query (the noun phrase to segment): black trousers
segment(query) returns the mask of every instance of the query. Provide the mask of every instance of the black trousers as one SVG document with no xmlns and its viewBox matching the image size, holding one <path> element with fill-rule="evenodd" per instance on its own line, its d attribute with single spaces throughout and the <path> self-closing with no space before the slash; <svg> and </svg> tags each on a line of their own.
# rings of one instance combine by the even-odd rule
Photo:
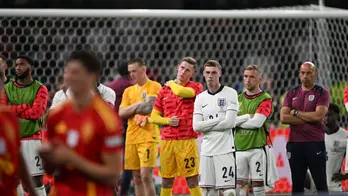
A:
<svg viewBox="0 0 348 196">
<path fill-rule="evenodd" d="M 326 163 L 327 157 L 324 140 L 323 142 L 289 142 L 287 145 L 287 153 L 290 165 L 292 176 L 292 191 L 293 195 L 303 195 L 304 191 L 304 186 L 307 169 L 309 169 L 318 192 L 318 194 L 327 194 L 328 190 L 326 178 Z"/>
<path fill-rule="evenodd" d="M 120 196 L 126 196 L 130 187 L 130 185 L 132 177 L 132 171 L 130 170 L 125 170 L 122 172 L 122 176 L 120 192 Z M 126 137 L 127 123 L 125 123 L 124 126 L 124 142 L 126 141 Z M 125 149 L 124 147 L 123 158 L 123 164 L 125 161 Z"/>
</svg>

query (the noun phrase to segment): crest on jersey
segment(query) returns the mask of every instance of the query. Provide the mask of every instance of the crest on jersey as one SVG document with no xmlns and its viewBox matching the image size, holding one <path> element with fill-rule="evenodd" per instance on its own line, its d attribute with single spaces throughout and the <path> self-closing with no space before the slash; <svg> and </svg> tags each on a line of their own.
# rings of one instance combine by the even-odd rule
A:
<svg viewBox="0 0 348 196">
<path fill-rule="evenodd" d="M 224 98 L 218 98 L 217 103 L 219 107 L 224 107 L 226 104 L 226 99 Z"/>
<path fill-rule="evenodd" d="M 146 92 L 142 92 L 141 98 L 144 99 L 146 99 L 147 93 Z"/>
<path fill-rule="evenodd" d="M 69 130 L 68 133 L 67 138 L 67 142 L 68 146 L 73 148 L 77 146 L 78 145 L 79 137 L 79 133 L 75 130 Z"/>
<path fill-rule="evenodd" d="M 315 95 L 309 95 L 308 98 L 309 101 L 313 101 L 315 97 Z"/>
</svg>

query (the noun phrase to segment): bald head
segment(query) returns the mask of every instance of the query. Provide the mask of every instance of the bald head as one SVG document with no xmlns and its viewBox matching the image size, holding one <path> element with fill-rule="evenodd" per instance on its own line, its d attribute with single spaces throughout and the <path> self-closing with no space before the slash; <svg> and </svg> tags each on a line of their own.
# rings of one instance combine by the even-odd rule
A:
<svg viewBox="0 0 348 196">
<path fill-rule="evenodd" d="M 317 71 L 317 68 L 314 63 L 313 63 L 309 61 L 302 63 L 301 67 L 306 66 L 307 66 L 313 70 L 313 71 Z"/>
<path fill-rule="evenodd" d="M 309 88 L 313 87 L 317 76 L 317 68 L 313 63 L 308 61 L 303 63 L 300 68 L 300 78 L 302 85 L 306 87 L 307 88 Z"/>
</svg>

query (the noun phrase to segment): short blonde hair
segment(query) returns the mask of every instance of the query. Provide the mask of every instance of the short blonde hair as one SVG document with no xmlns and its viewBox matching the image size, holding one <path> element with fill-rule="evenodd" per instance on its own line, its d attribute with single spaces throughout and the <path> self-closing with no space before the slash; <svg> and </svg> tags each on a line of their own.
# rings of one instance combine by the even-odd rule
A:
<svg viewBox="0 0 348 196">
<path fill-rule="evenodd" d="M 221 71 L 222 70 L 221 66 L 218 61 L 214 60 L 208 60 L 204 65 L 204 70 L 206 66 L 207 67 L 216 67 Z"/>
<path fill-rule="evenodd" d="M 244 71 L 249 70 L 254 70 L 258 72 L 260 76 L 262 75 L 262 71 L 260 67 L 257 65 L 249 65 L 245 67 L 244 70 Z"/>
</svg>

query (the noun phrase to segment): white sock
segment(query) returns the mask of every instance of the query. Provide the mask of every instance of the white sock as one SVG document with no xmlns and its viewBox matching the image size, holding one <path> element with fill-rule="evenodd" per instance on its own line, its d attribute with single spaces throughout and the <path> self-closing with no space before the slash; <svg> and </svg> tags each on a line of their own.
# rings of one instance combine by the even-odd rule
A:
<svg viewBox="0 0 348 196">
<path fill-rule="evenodd" d="M 265 192 L 264 187 L 253 187 L 253 192 L 254 196 L 266 196 Z"/>
<path fill-rule="evenodd" d="M 217 190 L 213 189 L 208 189 L 208 194 L 206 195 L 211 196 L 219 196 L 219 194 Z"/>
<path fill-rule="evenodd" d="M 20 183 L 17 187 L 17 195 L 20 196 L 24 196 L 24 192 L 23 188 L 21 184 Z"/>
<path fill-rule="evenodd" d="M 46 194 L 45 187 L 43 186 L 39 187 L 36 187 L 35 190 L 38 196 L 48 196 Z"/>
<path fill-rule="evenodd" d="M 237 191 L 239 192 L 239 196 L 247 196 L 247 192 L 245 190 L 242 185 L 237 185 Z"/>
</svg>

